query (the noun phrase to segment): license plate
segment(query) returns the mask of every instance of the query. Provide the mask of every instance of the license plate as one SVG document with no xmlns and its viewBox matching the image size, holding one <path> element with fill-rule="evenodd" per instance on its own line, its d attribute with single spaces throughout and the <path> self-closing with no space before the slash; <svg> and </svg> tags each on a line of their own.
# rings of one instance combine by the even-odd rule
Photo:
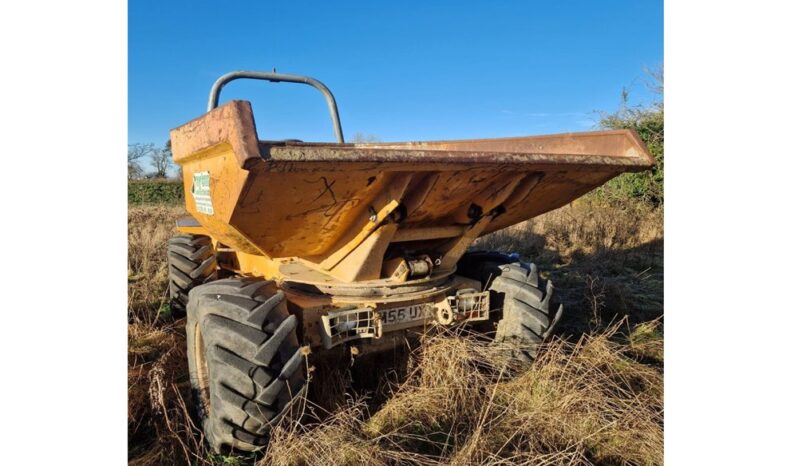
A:
<svg viewBox="0 0 798 466">
<path fill-rule="evenodd" d="M 413 321 L 422 320 L 434 317 L 430 309 L 431 307 L 429 303 L 424 303 L 398 308 L 379 310 L 380 319 L 383 325 L 389 326 L 407 323 Z"/>
</svg>

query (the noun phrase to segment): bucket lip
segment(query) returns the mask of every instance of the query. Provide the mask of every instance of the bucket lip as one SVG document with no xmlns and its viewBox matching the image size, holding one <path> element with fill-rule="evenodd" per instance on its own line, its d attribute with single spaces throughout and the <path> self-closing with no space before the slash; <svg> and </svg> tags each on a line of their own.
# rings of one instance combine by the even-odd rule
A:
<svg viewBox="0 0 798 466">
<path fill-rule="evenodd" d="M 256 160 L 283 162 L 329 162 L 399 164 L 444 164 L 468 166 L 497 164 L 523 166 L 527 169 L 590 169 L 603 168 L 619 172 L 644 170 L 654 167 L 655 161 L 636 132 L 630 129 L 562 133 L 546 135 L 479 139 L 369 143 L 343 143 L 259 140 L 251 106 L 247 101 L 233 100 L 171 131 L 173 158 L 180 165 L 198 154 L 219 146 L 230 145 L 241 168 Z"/>
<path fill-rule="evenodd" d="M 623 171 L 635 171 L 654 167 L 655 161 L 635 131 L 626 129 L 617 130 L 565 133 L 551 135 L 460 140 L 360 143 L 348 143 L 342 144 L 323 142 L 283 141 L 258 141 L 261 158 L 269 161 L 312 162 L 433 163 L 501 164 L 552 166 L 586 166 L 623 167 Z M 624 138 L 614 153 L 579 152 L 579 138 L 614 137 Z M 572 139 L 575 150 L 547 150 L 538 142 L 558 139 Z"/>
<path fill-rule="evenodd" d="M 372 147 L 385 149 L 390 148 L 401 148 L 428 145 L 436 145 L 461 143 L 528 141 L 532 142 L 536 140 L 551 138 L 584 137 L 622 135 L 631 137 L 640 150 L 648 152 L 645 145 L 634 130 L 628 129 L 613 129 L 606 130 L 552 133 L 535 135 L 492 137 L 488 138 L 462 139 L 419 140 L 384 142 L 362 142 L 348 143 L 314 142 L 291 139 L 283 140 L 260 140 L 259 143 L 275 146 L 355 147 L 362 148 Z"/>
</svg>

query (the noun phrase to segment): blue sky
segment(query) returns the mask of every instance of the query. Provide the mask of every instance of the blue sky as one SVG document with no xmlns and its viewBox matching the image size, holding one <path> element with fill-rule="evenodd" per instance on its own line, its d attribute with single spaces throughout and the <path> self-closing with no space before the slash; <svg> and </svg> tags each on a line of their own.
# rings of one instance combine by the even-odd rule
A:
<svg viewBox="0 0 798 466">
<path fill-rule="evenodd" d="M 220 74 L 240 68 L 309 75 L 323 81 L 337 97 L 345 137 L 360 132 L 388 141 L 502 137 L 589 130 L 594 127 L 598 111 L 614 111 L 619 105 L 622 88 L 629 88 L 631 103 L 647 103 L 653 98 L 644 84 L 645 67 L 658 67 L 663 61 L 663 6 L 661 1 L 635 0 L 612 1 L 402 2 L 352 1 L 348 2 L 184 1 L 129 0 L 129 142 L 153 142 L 160 147 L 168 138 L 168 131 L 204 113 L 211 84 Z M 309 141 L 333 141 L 333 134 L 322 96 L 310 86 L 237 81 L 224 88 L 222 102 L 234 98 L 252 101 L 260 139 L 294 138 Z"/>
</svg>

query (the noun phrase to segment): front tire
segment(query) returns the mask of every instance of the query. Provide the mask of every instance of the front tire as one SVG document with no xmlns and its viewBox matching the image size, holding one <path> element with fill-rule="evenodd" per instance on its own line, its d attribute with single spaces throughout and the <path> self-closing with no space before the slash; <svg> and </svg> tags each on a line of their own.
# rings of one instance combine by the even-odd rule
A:
<svg viewBox="0 0 798 466">
<path fill-rule="evenodd" d="M 284 295 L 273 282 L 249 278 L 223 279 L 198 286 L 189 293 L 187 323 L 186 327 L 190 378 L 198 413 L 206 438 L 213 449 L 220 453 L 227 448 L 255 452 L 267 444 L 269 432 L 273 425 L 289 411 L 292 405 L 305 391 L 304 358 L 296 335 L 297 319 L 288 312 Z"/>
<path fill-rule="evenodd" d="M 554 302 L 554 287 L 549 280 L 544 286 L 538 274 L 537 267 L 533 264 L 525 264 L 514 257 L 495 252 L 478 252 L 466 254 L 458 265 L 458 273 L 467 277 L 481 281 L 483 288 L 490 291 L 491 310 L 498 310 L 498 316 L 493 319 L 496 324 L 494 341 L 507 346 L 511 357 L 523 363 L 531 363 L 536 357 L 538 348 L 553 332 L 563 313 L 563 306 Z"/>
</svg>

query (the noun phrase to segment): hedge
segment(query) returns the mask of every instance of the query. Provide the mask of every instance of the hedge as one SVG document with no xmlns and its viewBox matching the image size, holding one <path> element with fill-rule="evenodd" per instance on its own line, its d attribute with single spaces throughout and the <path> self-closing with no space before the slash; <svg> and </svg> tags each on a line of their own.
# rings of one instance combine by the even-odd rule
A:
<svg viewBox="0 0 798 466">
<path fill-rule="evenodd" d="M 135 181 L 128 181 L 128 204 L 181 204 L 184 202 L 183 189 L 183 185 L 181 181 L 171 180 L 139 180 Z"/>
</svg>

